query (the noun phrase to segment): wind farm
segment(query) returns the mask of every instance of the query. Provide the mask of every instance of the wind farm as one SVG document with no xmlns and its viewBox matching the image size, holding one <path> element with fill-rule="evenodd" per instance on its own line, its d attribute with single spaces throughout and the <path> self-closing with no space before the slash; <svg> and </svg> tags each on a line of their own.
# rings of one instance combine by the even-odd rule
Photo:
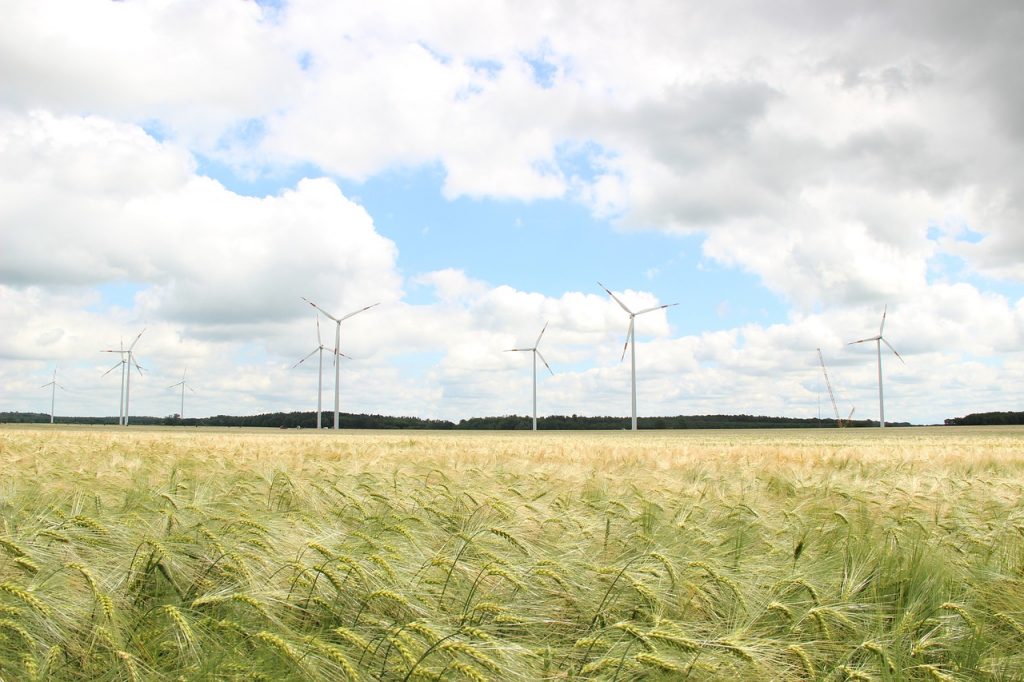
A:
<svg viewBox="0 0 1024 682">
<path fill-rule="evenodd" d="M 330 355 L 334 369 L 334 417 L 331 429 L 341 429 L 341 386 L 340 358 L 353 359 L 339 349 L 342 322 L 377 307 L 380 303 L 365 306 L 337 317 L 312 300 L 301 297 L 302 301 L 315 308 L 314 323 L 317 344 L 289 367 L 294 370 L 303 366 L 316 354 L 317 363 L 315 429 L 323 429 L 323 377 L 325 352 Z M 624 294 L 616 294 L 598 281 L 598 286 L 608 295 L 614 307 L 628 314 L 628 325 L 619 361 L 623 363 L 627 350 L 631 353 L 628 372 L 630 396 L 629 430 L 638 431 L 643 420 L 649 426 L 668 423 L 682 424 L 683 415 L 675 416 L 643 417 L 638 412 L 637 342 L 636 317 L 675 307 L 677 303 L 636 306 L 627 305 Z M 136 355 L 136 347 L 146 330 L 142 329 L 127 346 L 122 340 L 117 348 L 108 348 L 100 352 L 118 355 L 118 362 L 103 373 L 103 378 L 119 370 L 121 379 L 117 423 L 123 427 L 130 423 L 132 371 L 140 378 L 144 375 Z M 531 353 L 531 412 L 527 419 L 531 431 L 539 430 L 544 420 L 538 408 L 538 359 L 551 377 L 558 379 L 539 347 L 552 325 L 545 321 L 533 345 L 503 349 L 503 353 Z M 816 353 L 833 415 L 833 425 L 840 428 L 870 425 L 870 421 L 853 422 L 854 407 L 851 403 L 845 417 L 840 411 L 838 394 L 826 363 L 822 347 L 817 347 Z M 872 342 L 876 345 L 876 370 L 880 420 L 877 426 L 886 427 L 880 345 L 885 344 L 902 363 L 903 358 L 883 335 L 888 312 L 886 304 L 877 335 L 847 343 L 847 347 Z M 179 408 L 175 418 L 185 420 L 185 393 L 196 393 L 188 381 L 187 367 L 178 381 L 166 387 L 179 390 Z M 573 413 L 573 420 L 581 424 L 578 407 L 548 402 L 546 411 L 548 416 Z M 320 321 L 321 315 L 335 324 L 335 345 L 331 347 L 324 343 Z M 658 371 L 656 364 L 647 378 L 656 383 L 674 377 L 672 372 Z M 55 369 L 53 380 L 42 386 L 51 388 L 51 407 L 49 419 L 53 420 L 55 393 L 57 387 Z M 759 418 L 763 424 L 786 424 L 784 416 L 781 421 L 765 415 Z M 698 417 L 699 423 L 714 424 L 720 420 Z M 550 423 L 565 424 L 565 418 L 561 417 Z M 854 360 L 852 355 L 842 361 L 848 365 Z M 556 337 L 554 351 L 561 353 Z M 353 394 L 353 403 L 359 398 L 357 390 Z M 153 417 L 145 417 L 146 423 L 153 423 Z M 359 412 L 357 406 L 349 414 Z M 818 422 L 821 417 L 819 402 Z"/>
</svg>

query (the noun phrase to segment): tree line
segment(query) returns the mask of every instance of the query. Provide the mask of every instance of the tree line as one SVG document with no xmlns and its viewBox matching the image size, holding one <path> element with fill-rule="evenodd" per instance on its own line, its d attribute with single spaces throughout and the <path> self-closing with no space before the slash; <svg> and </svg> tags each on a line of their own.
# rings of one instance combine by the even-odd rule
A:
<svg viewBox="0 0 1024 682">
<path fill-rule="evenodd" d="M 346 429 L 507 430 L 529 430 L 532 425 L 531 417 L 516 415 L 477 417 L 454 421 L 382 415 L 340 413 L 339 427 Z M 825 428 L 837 427 L 836 419 L 776 417 L 747 415 L 707 415 L 681 416 L 665 417 L 639 417 L 638 427 L 645 430 L 673 429 Z M 182 418 L 177 414 L 164 417 L 132 416 L 129 423 L 136 425 L 296 428 L 316 429 L 316 412 L 276 412 L 246 416 L 220 415 L 200 418 Z M 624 430 L 630 427 L 630 418 L 605 416 L 589 417 L 572 414 L 538 417 L 538 430 Z M 43 413 L 15 412 L 0 412 L 0 423 L 48 423 L 50 415 Z M 55 417 L 56 423 L 90 425 L 117 424 L 119 420 L 115 417 Z M 850 427 L 877 427 L 878 421 L 855 420 L 848 423 Z M 325 413 L 322 422 L 326 428 L 333 424 L 333 414 Z M 906 422 L 888 422 L 893 426 L 911 426 Z"/>
<path fill-rule="evenodd" d="M 951 426 L 970 425 L 1020 425 L 1024 424 L 1024 412 L 1000 411 L 995 412 L 973 413 L 960 417 L 945 419 L 944 423 Z"/>
</svg>

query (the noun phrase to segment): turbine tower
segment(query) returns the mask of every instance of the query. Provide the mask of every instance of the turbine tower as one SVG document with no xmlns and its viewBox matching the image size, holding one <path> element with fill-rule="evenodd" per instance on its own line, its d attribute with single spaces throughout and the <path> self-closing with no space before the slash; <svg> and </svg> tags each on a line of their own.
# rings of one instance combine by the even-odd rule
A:
<svg viewBox="0 0 1024 682">
<path fill-rule="evenodd" d="M 195 393 L 195 391 L 188 385 L 186 380 L 187 366 L 183 372 L 182 380 L 168 387 L 169 389 L 181 386 L 181 405 L 179 415 L 180 420 L 184 418 L 184 401 L 186 386 L 190 392 Z"/>
<path fill-rule="evenodd" d="M 598 282 L 599 286 L 607 292 L 629 316 L 629 325 L 621 359 L 624 359 L 626 348 L 631 346 L 631 388 L 632 410 L 632 430 L 637 431 L 636 388 L 635 345 L 635 317 L 650 312 L 678 305 L 678 303 L 667 304 L 653 307 L 634 312 L 630 309 L 604 285 Z"/>
<path fill-rule="evenodd" d="M 538 356 L 553 376 L 553 372 L 541 353 L 538 348 L 541 339 L 547 327 L 546 322 L 532 348 L 518 348 L 508 349 L 504 352 L 525 352 L 530 351 L 533 355 L 533 415 L 532 430 L 537 431 L 537 360 Z"/>
<path fill-rule="evenodd" d="M 378 303 L 373 304 L 350 313 L 339 318 L 335 317 L 313 302 L 303 297 L 301 298 L 317 310 L 336 323 L 335 345 L 334 350 L 335 375 L 334 418 L 333 427 L 335 430 L 339 429 L 340 399 L 340 364 L 339 360 L 340 350 L 340 330 L 341 322 L 355 315 L 370 309 L 380 304 Z"/>
<path fill-rule="evenodd" d="M 318 364 L 318 379 L 317 402 L 317 428 L 319 431 L 322 427 L 322 360 L 323 350 L 330 350 L 325 347 L 322 342 L 319 323 L 319 315 L 315 316 L 318 346 L 291 367 L 294 369 L 300 365 L 315 353 L 319 353 Z M 347 358 L 350 357 L 342 353 L 337 354 Z"/>
<path fill-rule="evenodd" d="M 133 364 L 141 376 L 142 371 L 133 354 L 133 349 L 146 329 L 144 328 L 126 350 L 122 340 L 120 349 L 107 349 L 100 352 L 120 353 L 120 361 L 102 375 L 104 376 L 120 366 L 122 372 L 121 395 L 119 418 L 119 425 L 127 426 L 129 418 L 130 383 L 131 369 Z"/>
<path fill-rule="evenodd" d="M 900 355 L 883 336 L 883 333 L 887 310 L 887 304 L 883 310 L 883 314 L 878 335 L 848 343 L 847 345 L 851 345 L 874 341 L 876 345 L 878 376 L 879 410 L 879 425 L 881 429 L 885 427 L 884 409 L 883 388 L 881 355 L 880 349 L 881 343 L 885 343 L 901 362 L 905 363 Z"/>
<path fill-rule="evenodd" d="M 56 376 L 57 370 L 55 367 L 53 374 L 53 379 L 48 383 L 41 386 L 42 388 L 51 387 L 51 401 L 50 424 L 54 424 L 55 389 L 59 386 L 62 390 L 66 390 L 64 387 L 56 382 Z"/>
</svg>

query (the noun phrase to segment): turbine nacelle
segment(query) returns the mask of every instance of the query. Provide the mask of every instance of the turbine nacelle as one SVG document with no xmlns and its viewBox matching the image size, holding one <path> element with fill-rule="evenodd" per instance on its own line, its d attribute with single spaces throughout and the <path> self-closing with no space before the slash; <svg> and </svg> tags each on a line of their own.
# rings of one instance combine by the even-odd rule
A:
<svg viewBox="0 0 1024 682">
<path fill-rule="evenodd" d="M 533 352 L 540 358 L 544 365 L 553 376 L 553 371 L 539 350 L 539 344 L 545 332 L 548 325 L 546 322 L 537 338 L 533 347 L 515 348 L 505 350 L 504 352 Z"/>
</svg>

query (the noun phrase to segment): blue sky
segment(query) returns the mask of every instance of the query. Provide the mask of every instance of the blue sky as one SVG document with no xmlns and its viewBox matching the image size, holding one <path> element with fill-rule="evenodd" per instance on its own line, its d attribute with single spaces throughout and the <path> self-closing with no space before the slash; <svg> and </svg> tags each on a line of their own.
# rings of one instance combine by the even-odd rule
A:
<svg viewBox="0 0 1024 682">
<path fill-rule="evenodd" d="M 887 417 L 921 424 L 987 409 L 1019 409 L 1024 375 L 1024 254 L 1019 159 L 1024 148 L 1019 76 L 998 66 L 1024 58 L 1007 28 L 1024 23 L 1014 3 L 992 3 L 965 20 L 953 1 L 866 8 L 860 4 L 799 2 L 782 10 L 751 3 L 716 8 L 685 2 L 655 7 L 600 1 L 585 18 L 559 7 L 496 3 L 467 12 L 456 3 L 398 3 L 376 10 L 356 3 L 292 0 L 268 3 L 45 0 L 11 9 L 0 34 L 0 214 L 0 324 L 11 332 L 0 341 L 0 410 L 43 410 L 49 399 L 39 388 L 57 367 L 67 388 L 57 412 L 95 416 L 117 411 L 118 390 L 99 351 L 146 330 L 137 349 L 146 372 L 132 384 L 133 414 L 177 412 L 175 384 L 186 366 L 197 392 L 186 397 L 186 412 L 208 414 L 313 409 L 316 367 L 291 367 L 316 344 L 313 314 L 302 295 L 339 314 L 381 302 L 343 325 L 342 410 L 453 418 L 529 411 L 529 361 L 501 350 L 531 342 L 547 321 L 543 350 L 556 374 L 539 378 L 540 413 L 629 414 L 629 368 L 620 359 L 628 319 L 596 283 L 600 280 L 635 308 L 680 304 L 637 319 L 638 408 L 641 415 L 732 413 L 813 416 L 826 404 L 815 348 L 822 348 L 842 402 L 877 417 L 876 369 L 870 349 L 845 343 L 872 334 L 888 305 L 886 336 L 907 362 L 886 358 Z M 325 378 L 325 402 L 333 393 L 333 375 Z"/>
<path fill-rule="evenodd" d="M 701 257 L 702 234 L 667 234 L 654 228 L 618 229 L 610 219 L 592 216 L 580 203 L 557 198 L 525 201 L 462 197 L 448 199 L 443 196 L 444 169 L 434 165 L 421 168 L 393 170 L 360 182 L 332 177 L 346 195 L 372 214 L 377 232 L 400 245 L 398 267 L 408 276 L 454 267 L 474 278 L 552 296 L 592 286 L 593 293 L 599 292 L 596 282 L 604 278 L 607 286 L 642 288 L 657 295 L 660 300 L 682 303 L 686 314 L 672 321 L 675 331 L 690 334 L 733 327 L 751 318 L 765 324 L 785 321 L 786 307 L 779 297 L 765 288 L 757 278 L 735 268 L 721 266 Z M 282 174 L 240 176 L 224 164 L 206 161 L 199 165 L 198 172 L 214 179 L 235 193 L 256 197 L 278 194 L 305 176 L 324 173 L 311 165 Z M 430 303 L 430 292 L 419 286 L 411 286 L 405 300 L 411 303 Z M 720 298 L 693 295 L 701 291 L 714 291 Z"/>
</svg>

